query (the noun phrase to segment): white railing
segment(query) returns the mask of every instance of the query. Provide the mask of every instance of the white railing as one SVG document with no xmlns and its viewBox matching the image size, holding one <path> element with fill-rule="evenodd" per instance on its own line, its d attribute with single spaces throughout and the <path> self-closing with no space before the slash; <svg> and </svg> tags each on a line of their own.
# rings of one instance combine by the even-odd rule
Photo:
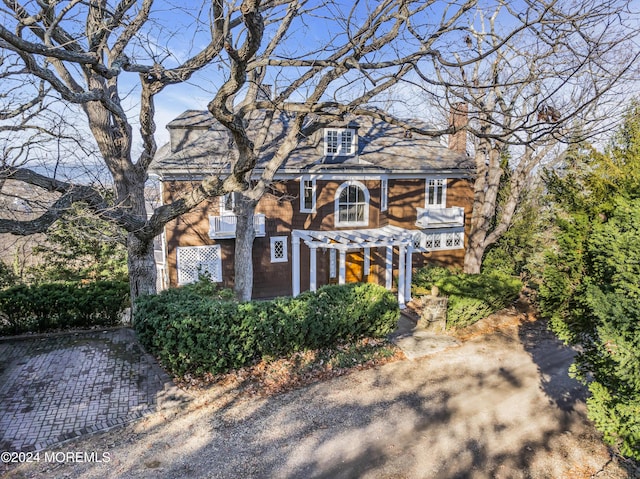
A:
<svg viewBox="0 0 640 479">
<path fill-rule="evenodd" d="M 213 239 L 228 238 L 235 238 L 236 232 L 237 217 L 234 215 L 225 215 L 221 216 L 209 216 L 210 224 L 209 237 Z M 256 236 L 261 237 L 265 236 L 265 214 L 256 214 L 254 217 L 254 227 L 256 234 Z"/>
<path fill-rule="evenodd" d="M 416 225 L 421 228 L 432 228 L 451 227 L 464 226 L 464 209 L 461 207 L 439 208 L 421 208 L 417 208 L 417 218 Z"/>
</svg>

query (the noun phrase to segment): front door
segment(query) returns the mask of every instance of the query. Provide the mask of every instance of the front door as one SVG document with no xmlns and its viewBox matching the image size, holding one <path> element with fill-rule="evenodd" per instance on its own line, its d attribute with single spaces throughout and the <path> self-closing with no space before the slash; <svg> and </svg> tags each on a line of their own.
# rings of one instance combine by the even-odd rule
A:
<svg viewBox="0 0 640 479">
<path fill-rule="evenodd" d="M 364 278 L 363 274 L 364 268 L 364 256 L 362 250 L 352 252 L 348 252 L 346 256 L 346 275 L 345 279 L 346 283 L 363 282 Z"/>
</svg>

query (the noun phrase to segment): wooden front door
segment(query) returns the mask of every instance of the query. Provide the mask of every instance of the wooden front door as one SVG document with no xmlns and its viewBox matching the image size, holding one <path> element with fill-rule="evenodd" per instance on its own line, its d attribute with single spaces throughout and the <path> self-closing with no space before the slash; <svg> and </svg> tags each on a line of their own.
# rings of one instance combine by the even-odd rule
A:
<svg viewBox="0 0 640 479">
<path fill-rule="evenodd" d="M 363 274 L 364 268 L 364 259 L 363 250 L 358 250 L 360 251 L 348 252 L 346 256 L 346 272 L 345 279 L 346 283 L 363 282 L 364 278 Z"/>
</svg>

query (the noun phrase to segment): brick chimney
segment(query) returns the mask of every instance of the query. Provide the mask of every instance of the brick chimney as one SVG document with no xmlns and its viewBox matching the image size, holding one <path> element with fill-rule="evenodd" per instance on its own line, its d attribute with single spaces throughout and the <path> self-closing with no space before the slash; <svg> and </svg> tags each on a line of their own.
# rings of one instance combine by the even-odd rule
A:
<svg viewBox="0 0 640 479">
<path fill-rule="evenodd" d="M 450 122 L 450 127 L 457 128 L 463 128 L 467 125 L 468 119 L 468 107 L 467 103 L 462 102 L 451 105 Z M 449 135 L 449 149 L 456 152 L 462 153 L 466 153 L 466 149 L 467 135 L 466 130 L 462 129 Z"/>
</svg>

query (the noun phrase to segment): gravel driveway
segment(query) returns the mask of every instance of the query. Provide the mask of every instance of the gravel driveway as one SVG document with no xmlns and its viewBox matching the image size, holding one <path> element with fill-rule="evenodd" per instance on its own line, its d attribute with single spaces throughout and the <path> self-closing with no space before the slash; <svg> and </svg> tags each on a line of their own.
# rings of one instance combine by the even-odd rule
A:
<svg viewBox="0 0 640 479">
<path fill-rule="evenodd" d="M 267 398 L 239 396 L 232 387 L 217 386 L 179 406 L 169 407 L 137 422 L 67 444 L 49 454 L 48 460 L 24 464 L 8 472 L 8 477 L 105 478 L 549 478 L 630 477 L 614 461 L 585 417 L 584 390 L 566 375 L 572 352 L 558 344 L 540 323 L 527 323 L 467 340 L 463 345 L 416 361 L 400 361 Z"/>
</svg>

